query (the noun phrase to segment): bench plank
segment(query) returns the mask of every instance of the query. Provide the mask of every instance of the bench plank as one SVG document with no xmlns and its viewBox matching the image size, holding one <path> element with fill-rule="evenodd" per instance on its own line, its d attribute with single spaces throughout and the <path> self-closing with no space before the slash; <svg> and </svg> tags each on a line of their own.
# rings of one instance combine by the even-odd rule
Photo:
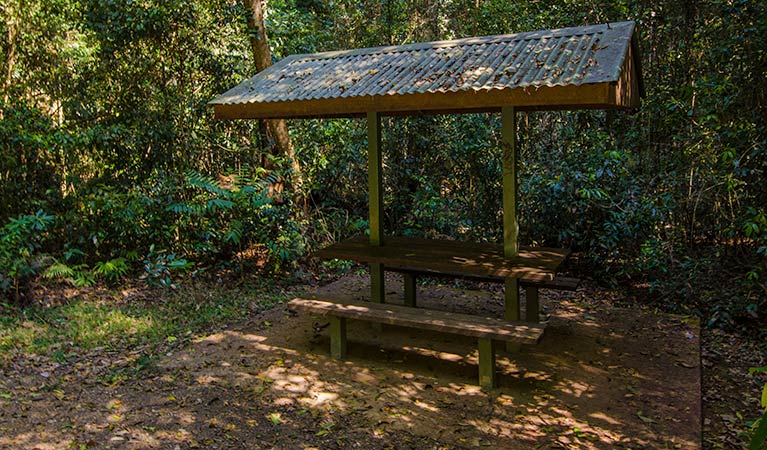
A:
<svg viewBox="0 0 767 450">
<path fill-rule="evenodd" d="M 389 269 L 399 269 L 411 271 L 434 272 L 441 274 L 459 276 L 472 276 L 502 281 L 506 278 L 515 278 L 536 283 L 545 283 L 553 280 L 556 270 L 570 254 L 569 249 L 534 247 L 521 247 L 518 256 L 511 258 L 505 258 L 502 245 L 482 243 L 426 239 L 407 237 L 385 237 L 383 246 L 372 246 L 365 236 L 358 236 L 329 246 L 316 253 L 321 259 L 337 259 L 350 260 L 365 263 L 380 263 Z"/>
<path fill-rule="evenodd" d="M 386 272 L 387 271 L 409 275 L 421 275 L 438 278 L 460 278 L 478 282 L 503 283 L 505 279 L 494 277 L 490 277 L 450 274 L 420 269 L 408 268 L 385 267 Z M 582 280 L 578 278 L 556 275 L 551 281 L 543 282 L 536 282 L 523 279 L 519 280 L 521 287 L 529 287 L 534 286 L 541 289 L 547 289 L 571 291 L 576 291 Z"/>
<path fill-rule="evenodd" d="M 581 279 L 572 277 L 555 276 L 555 278 L 549 282 L 544 283 L 536 285 L 538 288 L 558 290 L 576 291 L 579 286 L 581 282 Z M 521 284 L 525 287 L 535 285 L 522 280 Z"/>
<path fill-rule="evenodd" d="M 363 303 L 341 303 L 322 300 L 295 298 L 286 304 L 289 308 L 318 314 L 380 323 L 468 336 L 479 338 L 518 342 L 522 344 L 535 344 L 541 339 L 545 326 L 522 322 L 510 322 L 497 319 L 440 311 L 410 308 L 405 306 L 387 304 Z"/>
</svg>

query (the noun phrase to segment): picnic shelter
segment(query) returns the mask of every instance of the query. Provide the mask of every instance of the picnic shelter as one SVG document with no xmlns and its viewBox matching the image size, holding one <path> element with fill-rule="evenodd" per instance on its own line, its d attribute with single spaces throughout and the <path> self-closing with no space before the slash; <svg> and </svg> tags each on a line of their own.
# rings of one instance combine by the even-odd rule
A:
<svg viewBox="0 0 767 450">
<path fill-rule="evenodd" d="M 321 258 L 350 260 L 369 264 L 371 284 L 370 301 L 357 304 L 335 302 L 331 299 L 294 299 L 290 306 L 331 317 L 331 354 L 341 358 L 346 350 L 346 319 L 355 319 L 462 334 L 478 338 L 480 384 L 487 389 L 494 385 L 495 342 L 532 343 L 541 338 L 544 326 L 539 323 L 539 288 L 576 289 L 579 280 L 557 276 L 557 271 L 570 253 L 569 249 L 519 246 L 518 181 L 517 111 L 602 109 L 637 110 L 643 92 L 635 22 L 620 22 L 596 25 L 443 41 L 288 56 L 210 102 L 217 119 L 290 119 L 346 117 L 366 118 L 368 140 L 369 236 L 358 236 L 332 245 L 317 253 Z M 381 116 L 466 113 L 501 113 L 503 243 L 486 244 L 385 235 L 383 223 Z M 504 284 L 505 318 L 485 318 L 416 308 L 416 280 L 423 275 L 458 276 Z M 384 305 L 384 271 L 401 272 L 404 277 L 404 305 Z M 520 306 L 520 288 L 527 290 L 524 318 Z"/>
</svg>

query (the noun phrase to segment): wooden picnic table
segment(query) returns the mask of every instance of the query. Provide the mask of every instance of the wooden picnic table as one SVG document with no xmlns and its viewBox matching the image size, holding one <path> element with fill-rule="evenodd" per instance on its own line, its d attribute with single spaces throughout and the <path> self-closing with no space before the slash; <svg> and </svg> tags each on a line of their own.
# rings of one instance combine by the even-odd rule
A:
<svg viewBox="0 0 767 450">
<path fill-rule="evenodd" d="M 385 271 L 404 273 L 405 306 L 416 307 L 416 276 L 446 276 L 467 278 L 490 282 L 504 283 L 508 289 L 518 290 L 517 282 L 527 290 L 525 321 L 539 323 L 539 288 L 575 290 L 580 280 L 555 276 L 558 269 L 570 253 L 569 249 L 537 247 L 521 247 L 515 257 L 506 257 L 503 246 L 498 244 L 426 239 L 413 237 L 388 236 L 384 238 L 384 245 L 372 245 L 367 236 L 356 236 L 320 250 L 316 255 L 322 259 L 341 259 L 374 265 Z M 509 296 L 517 301 L 506 302 L 506 320 L 517 321 L 521 319 L 518 296 Z"/>
<path fill-rule="evenodd" d="M 334 244 L 319 251 L 316 255 L 323 259 L 334 259 L 350 260 L 362 263 L 379 263 L 389 268 L 411 271 L 459 276 L 465 276 L 502 281 L 510 277 L 537 283 L 542 283 L 552 281 L 557 270 L 570 253 L 570 249 L 535 247 L 520 247 L 518 254 L 512 257 L 505 257 L 502 245 L 487 243 L 466 242 L 451 240 L 435 240 L 411 237 L 386 237 L 382 246 L 371 245 L 367 236 L 356 236 L 350 239 Z"/>
</svg>

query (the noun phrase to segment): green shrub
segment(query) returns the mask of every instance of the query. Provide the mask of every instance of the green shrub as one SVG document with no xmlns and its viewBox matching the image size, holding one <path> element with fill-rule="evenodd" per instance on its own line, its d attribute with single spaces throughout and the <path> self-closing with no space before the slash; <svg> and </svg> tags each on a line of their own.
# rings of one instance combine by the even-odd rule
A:
<svg viewBox="0 0 767 450">
<path fill-rule="evenodd" d="M 56 165 L 69 147 L 70 143 L 67 134 L 55 128 L 50 119 L 40 111 L 21 103 L 10 107 L 4 108 L 0 114 L 0 223 L 4 223 L 8 219 L 35 209 L 49 210 L 49 204 L 61 199 L 61 178 L 57 171 Z"/>
<path fill-rule="evenodd" d="M 45 256 L 37 253 L 46 231 L 54 220 L 54 216 L 46 214 L 41 210 L 34 214 L 18 216 L 17 218 L 11 218 L 0 230 L 0 297 L 5 297 L 17 303 L 24 301 L 27 297 L 34 277 L 43 267 L 45 262 Z"/>
<path fill-rule="evenodd" d="M 165 209 L 173 217 L 171 229 L 180 238 L 174 248 L 187 255 L 194 255 L 197 260 L 211 259 L 220 261 L 228 259 L 253 245 L 261 245 L 266 249 L 268 256 L 268 269 L 279 270 L 292 266 L 304 250 L 305 245 L 303 233 L 292 208 L 288 202 L 276 204 L 271 196 L 269 188 L 277 182 L 279 175 L 275 172 L 258 177 L 247 176 L 243 174 L 233 174 L 224 182 L 196 172 L 188 172 L 185 188 L 178 201 L 168 204 Z"/>
<path fill-rule="evenodd" d="M 163 251 L 155 251 L 154 245 L 149 248 L 149 253 L 144 261 L 144 272 L 141 276 L 149 285 L 174 288 L 177 286 L 173 282 L 173 277 L 177 274 L 186 271 L 194 265 L 190 262 L 174 253 L 167 253 Z"/>
<path fill-rule="evenodd" d="M 761 398 L 762 416 L 752 424 L 753 433 L 748 448 L 751 450 L 759 450 L 760 448 L 764 448 L 765 443 L 767 443 L 767 384 L 765 384 L 763 388 Z M 749 373 L 753 374 L 757 372 L 767 372 L 767 366 L 763 367 L 753 368 L 749 368 Z"/>
</svg>

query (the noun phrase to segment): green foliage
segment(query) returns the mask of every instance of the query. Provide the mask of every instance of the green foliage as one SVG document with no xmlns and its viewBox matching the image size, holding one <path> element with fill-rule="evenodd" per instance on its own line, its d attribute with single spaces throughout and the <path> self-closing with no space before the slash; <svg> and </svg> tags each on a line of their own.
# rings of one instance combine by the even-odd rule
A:
<svg viewBox="0 0 767 450">
<path fill-rule="evenodd" d="M 163 251 L 155 251 L 154 246 L 151 246 L 147 257 L 144 261 L 144 272 L 140 278 L 146 280 L 149 285 L 176 288 L 172 281 L 173 275 L 191 268 L 192 264 L 185 259 L 180 257 L 174 253 L 167 254 Z"/>
<path fill-rule="evenodd" d="M 125 258 L 121 257 L 106 261 L 100 261 L 95 264 L 93 271 L 97 276 L 110 280 L 116 280 L 121 278 L 127 274 L 129 270 L 129 267 Z"/>
<path fill-rule="evenodd" d="M 203 289 L 187 286 L 175 290 L 165 289 L 158 291 L 151 301 L 124 302 L 120 292 L 113 297 L 103 297 L 110 294 L 101 293 L 98 298 L 91 298 L 85 295 L 65 304 L 40 306 L 36 305 L 5 310 L 0 319 L 0 368 L 20 353 L 40 355 L 56 355 L 60 362 L 66 361 L 71 354 L 86 353 L 98 347 L 116 351 L 157 346 L 176 341 L 182 342 L 210 327 L 240 319 L 285 300 L 280 293 L 266 284 L 255 288 L 246 285 L 235 291 L 229 287 L 218 289 L 214 286 L 208 285 Z"/>
<path fill-rule="evenodd" d="M 41 209 L 59 219 L 33 238 L 35 252 L 56 258 L 44 276 L 82 285 L 138 274 L 158 284 L 175 284 L 174 261 L 186 261 L 196 274 L 212 268 L 245 271 L 244 254 L 258 253 L 269 271 L 287 270 L 311 247 L 365 232 L 367 225 L 365 121 L 335 119 L 290 121 L 291 137 L 304 172 L 309 209 L 301 210 L 275 188 L 289 175 L 287 162 L 272 156 L 256 121 L 213 121 L 205 103 L 254 72 L 242 4 L 202 1 L 166 1 L 56 0 L 22 7 L 10 2 L 0 25 L 2 112 L 0 119 L 0 222 Z M 359 2 L 355 1 L 275 0 L 267 5 L 266 26 L 275 59 L 298 53 L 523 31 L 622 20 L 637 20 L 645 97 L 637 115 L 607 112 L 544 112 L 519 114 L 521 243 L 571 247 L 579 253 L 583 271 L 603 283 L 647 282 L 659 303 L 678 311 L 697 311 L 713 326 L 731 326 L 744 320 L 759 325 L 767 315 L 767 184 L 767 90 L 765 86 L 767 11 L 764 3 L 752 0 L 666 3 L 557 1 L 549 2 L 467 1 Z M 495 114 L 384 119 L 386 230 L 392 233 L 489 241 L 501 239 L 499 123 Z M 745 292 L 705 301 L 693 282 L 724 261 L 732 261 Z"/>
<path fill-rule="evenodd" d="M 89 269 L 87 264 L 81 264 L 70 266 L 65 263 L 53 260 L 55 261 L 47 268 L 43 274 L 43 277 L 49 279 L 56 279 L 63 280 L 76 287 L 87 287 L 95 285 L 96 277 L 94 272 Z"/>
<path fill-rule="evenodd" d="M 761 285 L 767 292 L 767 209 L 748 208 L 742 218 L 742 229 L 748 242 L 750 242 L 756 249 L 756 254 L 762 258 L 762 264 L 754 267 L 746 274 L 746 279 L 756 285 Z"/>
<path fill-rule="evenodd" d="M 0 297 L 8 297 L 17 302 L 21 301 L 28 293 L 32 278 L 37 274 L 44 264 L 43 259 L 37 252 L 40 248 L 40 241 L 44 233 L 53 222 L 54 217 L 39 211 L 34 214 L 11 218 L 0 230 Z"/>
<path fill-rule="evenodd" d="M 523 217 L 542 217 L 548 220 L 523 222 L 523 234 L 535 237 L 545 244 L 570 245 L 575 251 L 585 251 L 594 271 L 603 281 L 612 282 L 630 277 L 663 275 L 667 261 L 664 245 L 668 241 L 663 226 L 668 217 L 669 199 L 653 192 L 653 185 L 641 185 L 636 175 L 637 163 L 631 153 L 615 144 L 614 137 L 584 121 L 585 128 L 579 131 L 582 147 L 568 148 L 561 147 L 541 152 L 525 161 L 521 184 Z"/>
<path fill-rule="evenodd" d="M 761 406 L 763 410 L 762 416 L 752 424 L 753 434 L 748 446 L 749 450 L 758 450 L 764 447 L 765 443 L 767 443 L 767 384 L 766 382 L 762 390 L 761 401 Z M 752 374 L 759 372 L 767 372 L 767 366 L 763 367 L 753 368 L 749 368 L 749 373 Z"/>
<path fill-rule="evenodd" d="M 242 174 L 232 174 L 223 182 L 196 172 L 187 172 L 187 186 L 183 201 L 172 203 L 165 208 L 176 216 L 174 231 L 186 236 L 196 235 L 197 239 L 190 241 L 186 251 L 201 256 L 209 255 L 219 257 L 235 254 L 253 245 L 262 245 L 266 247 L 272 269 L 276 270 L 292 265 L 304 250 L 304 239 L 288 205 L 275 205 L 270 196 L 270 188 L 278 182 L 279 174 L 274 172 L 255 177 Z"/>
<path fill-rule="evenodd" d="M 18 103 L 12 108 L 5 109 L 0 120 L 0 223 L 5 223 L 8 219 L 60 200 L 60 175 L 56 173 L 56 163 L 60 155 L 68 146 L 66 134 L 55 128 L 50 119 L 40 111 Z"/>
</svg>

